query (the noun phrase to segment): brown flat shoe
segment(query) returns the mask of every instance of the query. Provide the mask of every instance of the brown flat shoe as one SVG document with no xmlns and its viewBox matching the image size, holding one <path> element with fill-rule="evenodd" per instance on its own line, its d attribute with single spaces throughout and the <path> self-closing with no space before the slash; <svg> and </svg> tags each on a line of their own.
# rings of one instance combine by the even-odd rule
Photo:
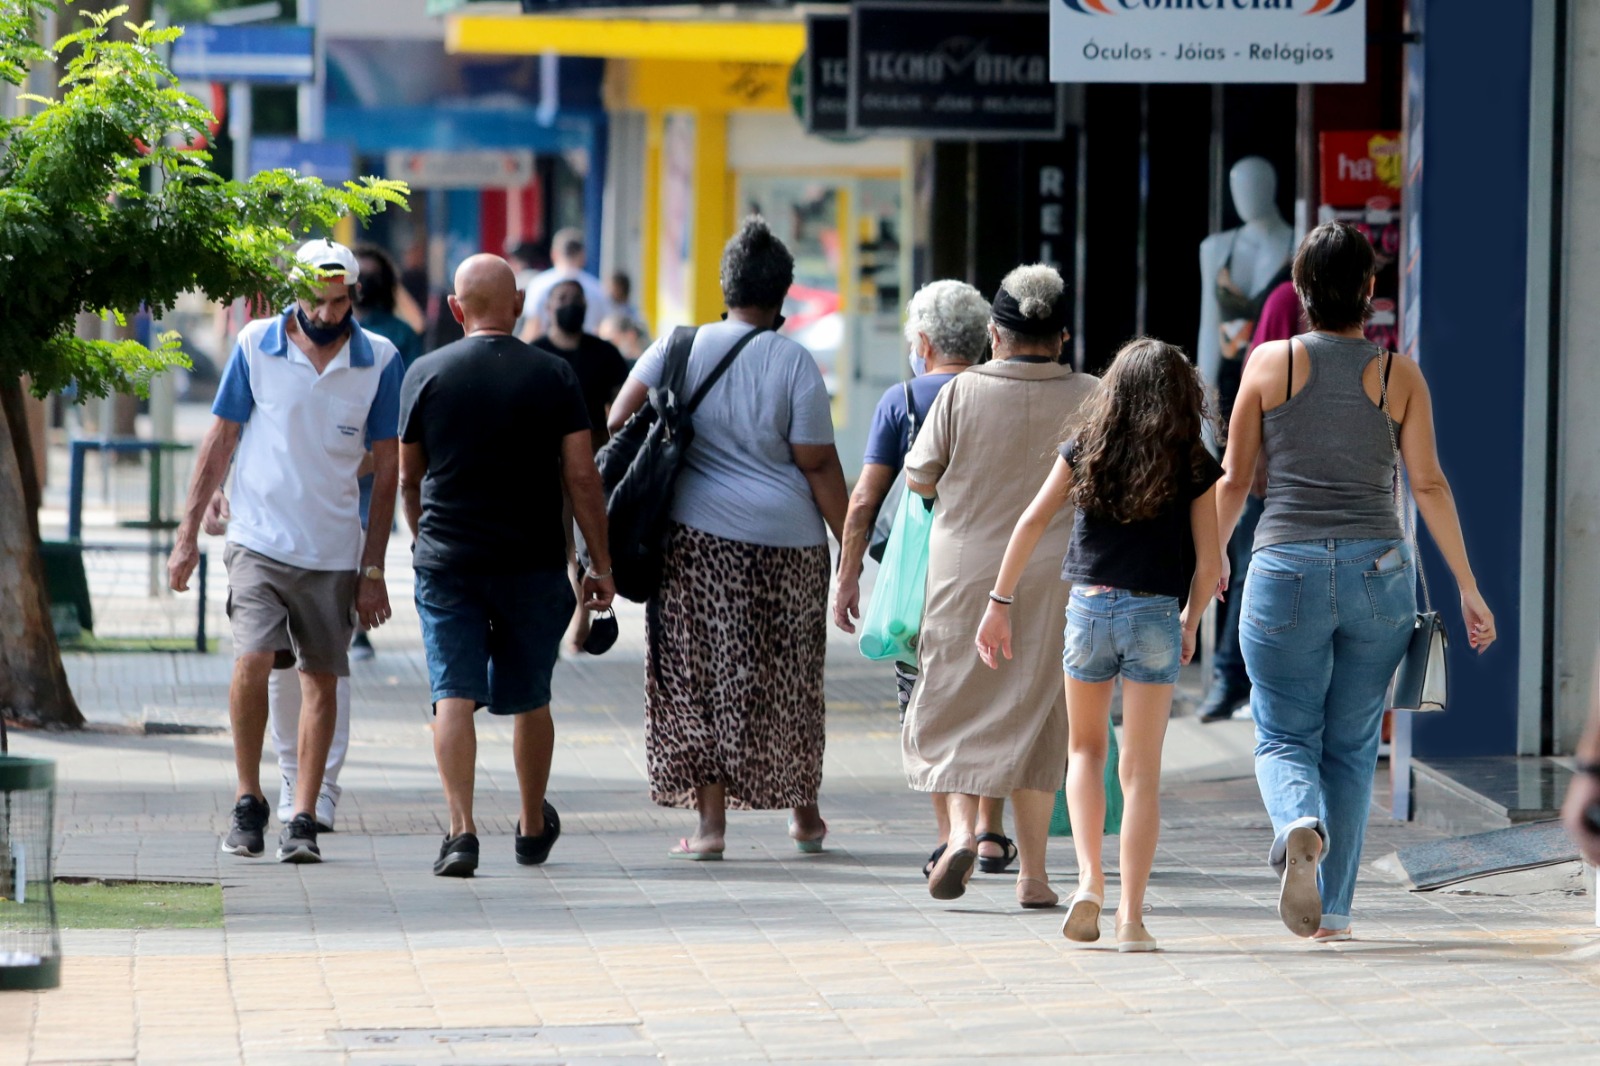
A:
<svg viewBox="0 0 1600 1066">
<path fill-rule="evenodd" d="M 929 879 L 929 891 L 933 899 L 945 901 L 956 899 L 963 896 L 973 873 L 978 856 L 975 850 L 968 848 L 947 848 L 931 871 Z"/>
<path fill-rule="evenodd" d="M 1081 943 L 1096 942 L 1100 937 L 1099 920 L 1103 904 L 1103 895 L 1081 889 L 1072 898 L 1069 910 L 1062 927 L 1063 936 L 1070 940 Z"/>
<path fill-rule="evenodd" d="M 1046 881 L 1040 879 L 1019 877 L 1016 889 L 1018 904 L 1025 909 L 1046 909 L 1056 907 L 1059 903 L 1059 895 L 1050 889 Z"/>
</svg>

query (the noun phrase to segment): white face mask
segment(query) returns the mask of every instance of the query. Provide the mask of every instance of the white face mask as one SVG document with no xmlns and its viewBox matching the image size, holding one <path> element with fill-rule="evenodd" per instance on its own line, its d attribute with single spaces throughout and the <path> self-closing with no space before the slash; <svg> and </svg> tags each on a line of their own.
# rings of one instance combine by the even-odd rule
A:
<svg viewBox="0 0 1600 1066">
<path fill-rule="evenodd" d="M 913 376 L 918 377 L 923 376 L 927 371 L 926 360 L 919 354 L 914 345 L 909 354 L 908 360 Z"/>
</svg>

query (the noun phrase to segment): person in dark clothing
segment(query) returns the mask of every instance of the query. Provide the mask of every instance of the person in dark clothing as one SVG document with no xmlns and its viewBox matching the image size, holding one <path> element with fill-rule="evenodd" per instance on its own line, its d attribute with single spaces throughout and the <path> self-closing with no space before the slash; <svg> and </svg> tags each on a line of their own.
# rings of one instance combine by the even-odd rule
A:
<svg viewBox="0 0 1600 1066">
<path fill-rule="evenodd" d="M 434 747 L 449 809 L 449 827 L 433 870 L 439 876 L 470 876 L 477 868 L 479 848 L 473 814 L 476 709 L 514 717 L 513 754 L 521 796 L 515 851 L 518 864 L 543 863 L 561 830 L 556 810 L 545 799 L 554 739 L 550 709 L 552 672 L 575 600 L 565 572 L 565 537 L 560 527 L 560 501 L 568 498 L 593 549 L 593 565 L 580 582 L 584 607 L 607 609 L 615 593 L 607 552 L 606 515 L 583 396 L 569 365 L 512 336 L 521 299 L 510 267 L 497 257 L 479 254 L 459 268 L 451 311 L 464 325 L 465 339 L 420 359 L 405 379 L 400 395 L 401 485 L 405 518 L 414 535 L 416 598 L 436 715 Z M 508 491 L 505 470 L 514 461 L 519 475 L 515 491 Z"/>
<path fill-rule="evenodd" d="M 585 293 L 580 283 L 574 280 L 560 282 L 551 289 L 546 305 L 550 313 L 550 329 L 532 342 L 534 346 L 563 360 L 573 369 L 581 386 L 591 427 L 593 449 L 597 453 L 610 437 L 606 427 L 608 409 L 629 375 L 629 367 L 617 347 L 583 330 L 588 307 Z M 570 501 L 564 505 L 563 522 L 567 534 L 569 571 L 575 583 L 582 577 L 577 559 L 577 538 L 573 525 Z M 580 604 L 573 618 L 569 646 L 574 653 L 581 653 L 589 631 L 589 613 Z"/>
<path fill-rule="evenodd" d="M 574 370 L 582 387 L 597 452 L 609 438 L 606 429 L 607 410 L 626 380 L 629 372 L 628 364 L 616 346 L 584 331 L 584 323 L 588 308 L 583 287 L 576 280 L 559 282 L 551 291 L 547 303 L 551 316 L 551 324 L 548 332 L 534 341 L 534 345 L 566 361 Z"/>
</svg>

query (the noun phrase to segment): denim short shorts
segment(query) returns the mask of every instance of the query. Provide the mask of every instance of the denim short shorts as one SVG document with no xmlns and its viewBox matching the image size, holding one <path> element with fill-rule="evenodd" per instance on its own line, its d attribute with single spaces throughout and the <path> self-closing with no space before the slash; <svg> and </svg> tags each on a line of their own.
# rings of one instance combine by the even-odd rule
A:
<svg viewBox="0 0 1600 1066">
<path fill-rule="evenodd" d="M 1150 684 L 1176 684 L 1181 666 L 1181 631 L 1180 610 L 1177 597 L 1142 595 L 1118 589 L 1108 589 L 1092 594 L 1081 587 L 1074 587 L 1067 607 L 1063 669 L 1073 679 L 1088 683 L 1103 683 L 1121 675 L 1125 680 Z"/>
<path fill-rule="evenodd" d="M 519 573 L 468 573 L 432 568 L 415 569 L 415 599 L 421 625 L 433 702 L 449 698 L 467 699 L 495 714 L 516 714 L 547 706 L 551 699 L 551 680 L 563 636 L 578 604 L 566 570 L 542 570 Z"/>
</svg>

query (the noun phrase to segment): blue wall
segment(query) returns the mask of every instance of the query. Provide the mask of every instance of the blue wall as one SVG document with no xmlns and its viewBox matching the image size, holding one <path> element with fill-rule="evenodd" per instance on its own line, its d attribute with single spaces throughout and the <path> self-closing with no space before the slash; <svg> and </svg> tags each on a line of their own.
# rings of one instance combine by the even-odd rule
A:
<svg viewBox="0 0 1600 1066">
<path fill-rule="evenodd" d="M 1500 640 L 1480 658 L 1467 645 L 1454 583 L 1438 551 L 1424 538 L 1423 553 L 1436 601 L 1449 626 L 1452 651 L 1449 712 L 1416 717 L 1415 751 L 1418 756 L 1507 755 L 1516 753 L 1519 641 L 1539 638 L 1539 619 L 1519 619 L 1523 437 L 1529 126 L 1532 4 L 1543 0 L 1412 0 L 1413 24 L 1422 34 L 1425 105 L 1423 144 L 1419 356 L 1432 392 L 1440 455 L 1453 488 L 1478 586 L 1495 614 Z"/>
</svg>

